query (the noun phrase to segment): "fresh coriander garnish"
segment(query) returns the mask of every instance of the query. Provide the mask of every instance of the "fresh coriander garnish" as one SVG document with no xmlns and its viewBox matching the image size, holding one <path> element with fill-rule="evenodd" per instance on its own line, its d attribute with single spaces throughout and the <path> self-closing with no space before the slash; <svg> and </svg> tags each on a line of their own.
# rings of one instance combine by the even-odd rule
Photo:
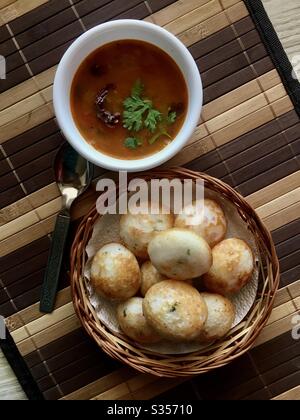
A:
<svg viewBox="0 0 300 420">
<path fill-rule="evenodd" d="M 125 147 L 126 147 L 133 150 L 136 149 L 142 145 L 142 144 L 141 140 L 135 137 L 128 137 L 124 142 Z"/>
<path fill-rule="evenodd" d="M 150 109 L 146 118 L 144 122 L 144 125 L 149 131 L 153 133 L 156 130 L 158 122 L 159 122 L 162 120 L 162 116 L 160 112 L 158 110 L 154 109 Z"/>
<path fill-rule="evenodd" d="M 168 132 L 166 126 L 166 125 L 169 126 L 175 123 L 176 119 L 177 119 L 177 115 L 176 111 L 172 111 L 170 107 L 167 116 L 163 118 L 164 124 L 165 125 L 163 128 L 163 124 L 160 124 L 158 128 L 158 132 L 151 138 L 148 141 L 150 145 L 154 144 L 160 137 L 165 136 L 169 138 L 170 139 L 172 139 L 172 137 Z"/>
<path fill-rule="evenodd" d="M 133 87 L 131 92 L 131 96 L 126 99 L 123 104 L 124 105 L 123 120 L 123 126 L 130 131 L 135 131 L 137 132 L 145 128 L 154 133 L 156 129 L 158 124 L 162 119 L 162 115 L 159 111 L 154 108 L 151 100 L 141 97 L 144 90 L 144 86 L 140 80 L 138 80 Z"/>
<path fill-rule="evenodd" d="M 175 302 L 171 307 L 169 311 L 171 313 L 175 312 L 178 305 L 178 302 Z"/>
<path fill-rule="evenodd" d="M 173 111 L 169 110 L 168 115 L 166 120 L 168 125 L 170 125 L 174 124 L 177 118 L 177 114 L 176 111 Z"/>
<path fill-rule="evenodd" d="M 134 98 L 139 98 L 142 94 L 144 90 L 144 86 L 141 80 L 137 80 L 134 85 L 131 92 L 131 96 Z"/>
<path fill-rule="evenodd" d="M 165 130 L 163 129 L 161 130 L 148 140 L 149 144 L 151 145 L 155 143 L 161 136 L 165 136 L 169 138 L 169 139 L 173 139 L 172 138 L 168 132 Z"/>
</svg>

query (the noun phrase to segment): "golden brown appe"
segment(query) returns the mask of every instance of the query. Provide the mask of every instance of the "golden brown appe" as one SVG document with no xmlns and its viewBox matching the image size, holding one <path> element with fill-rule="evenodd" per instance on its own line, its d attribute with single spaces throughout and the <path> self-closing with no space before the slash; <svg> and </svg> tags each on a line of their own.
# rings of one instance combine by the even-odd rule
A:
<svg viewBox="0 0 300 420">
<path fill-rule="evenodd" d="M 144 315 L 149 324 L 162 336 L 167 339 L 178 342 L 183 342 L 192 341 L 199 336 L 207 318 L 207 308 L 204 300 L 196 289 L 185 282 L 172 280 L 167 280 L 156 284 L 146 294 L 143 304 Z"/>
<path fill-rule="evenodd" d="M 91 270 L 91 283 L 98 294 L 106 298 L 114 300 L 125 300 L 135 295 L 139 291 L 141 280 L 140 269 L 136 258 L 133 253 L 120 244 L 116 243 L 111 243 L 101 248 L 96 254 L 93 260 Z"/>
<path fill-rule="evenodd" d="M 235 238 L 231 238 L 223 241 L 214 247 L 212 251 L 213 259 L 213 263 L 208 273 L 204 275 L 203 279 L 206 287 L 210 292 L 217 293 L 224 295 L 231 293 L 235 293 L 242 289 L 248 282 L 251 279 L 254 268 L 254 256 L 252 250 L 245 241 Z"/>
<path fill-rule="evenodd" d="M 167 279 L 167 278 L 160 274 L 150 261 L 146 261 L 141 267 L 141 293 L 143 297 L 144 297 L 149 289 L 155 284 Z"/>
<path fill-rule="evenodd" d="M 204 199 L 196 201 L 184 209 L 182 213 L 177 216 L 175 220 L 175 227 L 182 228 L 186 228 L 191 230 L 203 237 L 211 247 L 212 247 L 224 239 L 227 231 L 227 221 L 224 213 L 220 205 L 215 201 L 211 199 Z"/>
<path fill-rule="evenodd" d="M 180 229 L 174 228 L 156 234 L 149 244 L 148 251 L 151 262 L 160 273 L 169 279 L 182 280 L 197 278 L 205 273 L 210 269 L 212 262 L 212 258 L 211 249 L 205 240 L 195 233 L 187 229 Z"/>
<path fill-rule="evenodd" d="M 171 214 L 158 214 L 154 215 L 150 214 L 139 214 L 135 215 L 129 213 L 122 216 L 120 222 L 120 236 L 125 246 L 133 252 L 136 257 L 143 259 L 148 259 L 148 244 L 154 236 L 156 232 L 160 232 L 173 227 L 174 221 L 174 216 Z"/>
<path fill-rule="evenodd" d="M 208 312 L 208 316 L 203 329 L 200 334 L 199 339 L 200 342 L 209 342 L 221 339 L 223 337 L 229 332 L 232 327 L 235 317 L 235 309 L 233 305 L 230 300 L 222 296 L 217 294 L 205 293 L 200 293 L 206 303 Z"/>
<path fill-rule="evenodd" d="M 129 337 L 135 341 L 142 344 L 150 344 L 159 342 L 161 338 L 154 329 L 150 326 L 145 317 L 143 313 L 143 299 L 139 297 L 133 297 L 119 305 L 117 311 L 117 316 L 119 324 L 123 332 Z"/>
</svg>

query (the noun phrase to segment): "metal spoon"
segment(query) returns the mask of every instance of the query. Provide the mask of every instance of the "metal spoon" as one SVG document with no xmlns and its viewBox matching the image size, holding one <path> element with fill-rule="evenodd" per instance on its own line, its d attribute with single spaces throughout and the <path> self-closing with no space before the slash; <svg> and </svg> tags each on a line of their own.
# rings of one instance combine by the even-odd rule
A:
<svg viewBox="0 0 300 420">
<path fill-rule="evenodd" d="M 40 303 L 40 311 L 44 313 L 51 313 L 54 308 L 63 256 L 70 224 L 70 210 L 74 200 L 80 196 L 87 188 L 91 182 L 93 174 L 93 166 L 87 160 L 82 157 L 67 143 L 61 147 L 56 156 L 54 164 L 55 178 L 62 195 L 63 203 L 63 207 L 57 218 L 54 232 L 52 236 L 52 242 L 42 288 Z"/>
</svg>

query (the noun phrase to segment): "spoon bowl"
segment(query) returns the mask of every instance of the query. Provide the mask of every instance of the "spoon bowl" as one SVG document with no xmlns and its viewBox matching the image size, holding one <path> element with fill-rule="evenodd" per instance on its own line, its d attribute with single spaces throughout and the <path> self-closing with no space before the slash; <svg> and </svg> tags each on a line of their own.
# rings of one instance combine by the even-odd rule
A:
<svg viewBox="0 0 300 420">
<path fill-rule="evenodd" d="M 66 142 L 59 150 L 54 161 L 54 168 L 55 178 L 63 199 L 63 208 L 70 210 L 73 201 L 83 193 L 91 183 L 92 175 L 92 165 L 86 159 L 81 156 Z"/>
</svg>

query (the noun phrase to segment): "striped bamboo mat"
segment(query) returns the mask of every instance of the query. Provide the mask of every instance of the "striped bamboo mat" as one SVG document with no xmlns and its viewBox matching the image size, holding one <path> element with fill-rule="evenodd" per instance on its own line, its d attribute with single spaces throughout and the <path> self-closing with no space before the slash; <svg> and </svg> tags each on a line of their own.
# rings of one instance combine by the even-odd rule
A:
<svg viewBox="0 0 300 420">
<path fill-rule="evenodd" d="M 7 318 L 8 328 L 40 391 L 46 399 L 204 399 L 300 399 L 300 341 L 293 340 L 291 333 L 293 318 L 300 309 L 300 120 L 244 2 L 239 0 L 43 0 L 0 0 L 0 53 L 7 59 L 7 79 L 0 82 L 0 314 Z M 239 190 L 256 209 L 273 234 L 281 264 L 281 282 L 272 316 L 252 351 L 229 366 L 190 381 L 162 379 L 139 374 L 115 362 L 102 353 L 84 333 L 74 313 L 68 285 L 68 262 L 66 258 L 56 310 L 52 315 L 41 316 L 38 309 L 38 301 L 53 227 L 61 202 L 51 168 L 54 155 L 63 141 L 54 117 L 52 105 L 52 84 L 56 66 L 65 50 L 75 38 L 96 24 L 116 18 L 132 18 L 148 20 L 164 27 L 179 37 L 191 51 L 202 73 L 205 101 L 202 120 L 189 144 L 167 166 L 180 165 L 206 172 L 225 181 Z M 93 202 L 95 195 L 92 188 L 73 209 L 74 228 Z M 103 173 L 99 168 L 97 177 Z"/>
</svg>

